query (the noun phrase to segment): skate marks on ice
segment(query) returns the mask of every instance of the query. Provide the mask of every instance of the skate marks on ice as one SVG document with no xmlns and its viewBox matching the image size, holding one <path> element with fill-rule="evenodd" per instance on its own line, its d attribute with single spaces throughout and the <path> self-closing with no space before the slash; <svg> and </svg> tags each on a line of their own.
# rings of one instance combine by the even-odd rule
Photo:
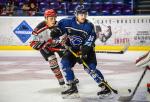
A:
<svg viewBox="0 0 150 102">
<path fill-rule="evenodd" d="M 132 100 L 129 102 L 150 102 L 150 101 L 146 101 L 140 100 Z"/>
<path fill-rule="evenodd" d="M 150 102 L 150 101 L 144 101 L 133 100 L 131 101 L 129 102 Z"/>
<path fill-rule="evenodd" d="M 80 96 L 80 98 L 74 99 L 63 99 L 63 102 L 120 102 L 116 100 L 118 99 L 114 97 L 109 99 L 110 98 L 105 99 L 101 99 L 97 96 L 96 95 L 94 96 L 87 96 L 83 95 L 83 97 L 81 93 Z"/>
<path fill-rule="evenodd" d="M 79 97 L 81 98 L 73 99 L 65 99 L 61 102 L 115 102 L 113 101 L 112 101 L 100 99 L 97 97 Z"/>
<path fill-rule="evenodd" d="M 61 92 L 61 88 L 55 87 L 50 87 L 52 88 L 47 88 L 36 91 L 41 94 L 59 94 Z"/>
<path fill-rule="evenodd" d="M 71 98 L 73 99 L 69 98 L 67 98 L 63 99 L 62 97 L 62 102 L 118 102 L 117 99 L 117 98 L 104 99 L 100 99 L 99 97 L 95 95 L 96 96 L 89 96 L 83 95 L 79 93 L 80 97 L 78 98 Z"/>
<path fill-rule="evenodd" d="M 79 92 L 80 98 L 71 98 L 73 99 L 69 98 L 63 99 L 60 93 L 62 89 L 57 87 L 53 87 L 55 88 L 47 88 L 39 90 L 38 92 L 42 94 L 47 94 L 47 95 L 56 97 L 56 98 L 60 100 L 57 102 L 120 102 L 122 101 L 118 101 L 118 99 L 120 96 L 120 94 L 116 95 L 117 94 L 113 94 L 113 98 L 108 98 L 100 99 L 97 95 L 96 97 L 96 93 L 92 92 L 94 93 L 84 92 L 86 90 L 81 90 L 81 92 Z M 139 88 L 139 89 L 134 97 L 130 102 L 150 102 L 147 97 L 149 97 L 150 95 L 148 94 L 147 94 L 146 90 L 142 89 L 145 87 L 141 88 Z M 130 94 L 125 94 L 125 96 L 128 95 Z M 146 94 L 148 95 L 145 95 Z"/>
<path fill-rule="evenodd" d="M 116 96 L 110 99 L 100 99 L 99 97 L 95 96 L 96 97 L 92 96 L 94 97 L 88 96 L 90 97 L 81 96 L 80 94 L 80 98 L 72 99 L 63 99 L 62 102 L 120 102 L 122 101 L 118 101 L 118 96 Z M 129 102 L 150 102 L 150 101 L 145 101 L 145 99 L 143 100 L 134 99 Z"/>
<path fill-rule="evenodd" d="M 53 79 L 55 78 L 53 74 L 50 70 L 48 66 L 48 62 L 47 64 L 42 57 L 0 57 L 0 81 L 10 81 L 27 80 L 38 80 L 49 79 Z M 109 59 L 98 59 L 98 69 L 100 69 L 106 76 L 109 75 L 115 75 L 119 73 L 120 74 L 126 73 L 130 73 L 138 71 L 134 64 L 133 63 L 129 61 L 125 61 Z M 79 65 L 75 66 L 74 70 L 77 75 L 82 76 L 82 78 L 86 78 L 87 73 L 82 69 L 84 68 L 80 66 L 82 65 Z M 131 67 L 132 68 L 127 67 L 127 65 Z"/>
<path fill-rule="evenodd" d="M 55 97 L 57 99 L 54 101 L 58 100 L 58 102 L 120 102 L 118 101 L 117 101 L 119 96 L 117 95 L 113 95 L 113 97 L 109 98 L 100 99 L 98 95 L 97 97 L 95 93 L 95 95 L 91 95 L 94 93 L 88 95 L 81 92 L 79 92 L 79 97 L 77 98 L 70 98 L 70 97 L 63 99 L 61 94 L 60 94 L 62 89 L 60 88 L 45 88 L 47 89 L 42 89 L 37 91 L 38 93 L 47 95 L 51 97 Z"/>
<path fill-rule="evenodd" d="M 131 102 L 150 102 L 150 93 L 149 95 L 146 89 L 146 87 L 141 87 L 139 88 L 138 89 L 138 90 L 133 98 Z"/>
<path fill-rule="evenodd" d="M 147 92 L 145 87 L 142 87 L 138 88 L 138 89 L 131 101 L 128 102 L 150 102 L 150 94 L 147 93 L 149 92 Z M 124 97 L 129 96 L 133 93 L 132 92 L 129 94 L 130 93 L 126 94 L 128 93 L 125 94 L 121 94 L 121 96 L 126 96 Z M 127 102 L 125 101 L 118 101 L 121 102 Z M 133 87 L 132 90 L 133 92 Z M 123 88 L 123 90 L 124 90 L 124 89 Z"/>
<path fill-rule="evenodd" d="M 70 98 L 70 97 L 63 99 L 62 94 L 61 96 L 61 92 L 63 89 L 58 86 L 59 87 L 54 87 L 48 88 L 50 87 L 45 88 L 41 88 L 41 89 L 36 91 L 36 93 L 41 94 L 41 96 L 46 96 L 50 98 L 51 100 L 51 96 L 53 99 L 55 96 L 55 100 L 50 102 L 55 102 L 53 101 L 61 102 L 119 102 L 117 101 L 119 96 L 117 95 L 112 95 L 114 96 L 110 98 L 100 99 L 98 95 L 97 97 L 95 90 L 93 91 L 95 92 L 89 93 L 91 92 L 86 92 L 86 90 L 81 89 L 81 91 L 79 87 L 80 92 L 79 90 L 79 98 Z"/>
</svg>

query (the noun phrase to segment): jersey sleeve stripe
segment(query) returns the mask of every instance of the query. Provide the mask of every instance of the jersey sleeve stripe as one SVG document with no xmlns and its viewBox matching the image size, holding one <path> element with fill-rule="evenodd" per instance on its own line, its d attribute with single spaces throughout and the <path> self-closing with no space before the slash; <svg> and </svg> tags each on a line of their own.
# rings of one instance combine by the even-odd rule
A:
<svg viewBox="0 0 150 102">
<path fill-rule="evenodd" d="M 48 26 L 44 26 L 44 27 L 36 31 L 33 31 L 32 33 L 33 35 L 37 35 L 43 31 L 48 28 Z"/>
</svg>

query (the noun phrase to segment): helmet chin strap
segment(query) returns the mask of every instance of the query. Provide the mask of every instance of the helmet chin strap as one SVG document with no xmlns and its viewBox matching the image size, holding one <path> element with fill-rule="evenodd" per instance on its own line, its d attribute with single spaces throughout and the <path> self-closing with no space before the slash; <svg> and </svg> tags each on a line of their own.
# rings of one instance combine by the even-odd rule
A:
<svg viewBox="0 0 150 102">
<path fill-rule="evenodd" d="M 76 20 L 77 24 L 81 24 L 77 19 L 76 17 Z"/>
</svg>

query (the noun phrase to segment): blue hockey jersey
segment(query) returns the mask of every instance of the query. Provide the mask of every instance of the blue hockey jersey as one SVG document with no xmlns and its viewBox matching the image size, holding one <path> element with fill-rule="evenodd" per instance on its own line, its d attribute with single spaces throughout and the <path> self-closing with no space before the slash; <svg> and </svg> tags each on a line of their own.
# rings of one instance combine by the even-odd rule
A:
<svg viewBox="0 0 150 102">
<path fill-rule="evenodd" d="M 79 49 L 81 48 L 79 47 L 85 45 L 89 46 L 92 46 L 94 43 L 96 38 L 96 34 L 94 29 L 94 25 L 90 22 L 87 19 L 86 22 L 79 24 L 77 22 L 75 17 L 71 17 L 73 18 L 68 18 L 60 20 L 58 23 L 58 27 L 61 29 L 62 33 L 63 34 L 67 34 L 69 39 L 69 46 L 73 48 L 72 49 L 80 50 Z"/>
</svg>

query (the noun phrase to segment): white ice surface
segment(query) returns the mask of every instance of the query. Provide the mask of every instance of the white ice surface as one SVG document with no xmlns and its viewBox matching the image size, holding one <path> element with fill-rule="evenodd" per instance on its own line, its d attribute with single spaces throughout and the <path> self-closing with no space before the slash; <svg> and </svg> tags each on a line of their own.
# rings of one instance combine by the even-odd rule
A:
<svg viewBox="0 0 150 102">
<path fill-rule="evenodd" d="M 61 94 L 60 96 L 61 89 L 58 84 L 57 80 L 53 79 L 34 80 L 8 81 L 0 81 L 0 102 L 118 102 L 117 99 L 120 95 L 130 95 L 127 89 L 131 89 L 133 91 L 134 88 L 141 75 L 144 70 L 145 69 L 139 69 L 139 71 L 137 72 L 118 74 L 110 74 L 114 71 L 106 69 L 108 70 L 102 70 L 102 72 L 107 75 L 105 75 L 106 80 L 115 88 L 118 89 L 119 93 L 114 99 L 105 100 L 97 99 L 99 98 L 95 95 L 99 89 L 97 86 L 97 84 L 93 81 L 91 77 L 85 73 L 82 74 L 86 76 L 83 78 L 79 75 L 83 73 L 75 73 L 77 77 L 80 81 L 79 86 L 79 93 L 81 98 L 77 99 L 62 99 Z M 129 61 L 134 62 L 137 57 L 141 56 L 144 52 L 139 52 L 141 51 L 135 52 L 131 51 L 121 55 L 103 54 L 97 54 L 97 58 L 100 59 L 111 59 Z M 133 102 L 145 102 L 150 101 L 150 94 L 147 93 L 146 88 L 146 83 L 150 81 L 150 71 L 147 71 L 147 72 L 133 100 Z M 40 52 L 32 51 L 0 51 L 0 57 L 13 57 L 17 56 L 18 57 L 25 56 L 29 56 L 33 57 L 42 56 L 38 53 Z M 10 70 L 5 73 L 4 72 L 0 70 L 0 74 L 5 74 L 18 73 L 23 70 L 21 69 L 19 70 Z M 13 64 L 11 62 L 3 61 L 0 64 L 5 65 Z M 48 69 L 43 71 L 37 71 L 37 73 L 43 73 L 47 74 Z M 115 62 L 110 64 L 110 66 L 120 64 Z"/>
</svg>

